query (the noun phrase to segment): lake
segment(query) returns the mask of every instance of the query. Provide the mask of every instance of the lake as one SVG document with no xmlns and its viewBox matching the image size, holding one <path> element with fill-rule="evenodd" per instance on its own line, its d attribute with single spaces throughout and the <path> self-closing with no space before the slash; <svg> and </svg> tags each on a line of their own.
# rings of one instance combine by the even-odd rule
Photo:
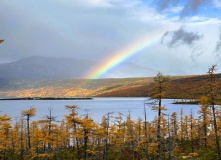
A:
<svg viewBox="0 0 221 160">
<path fill-rule="evenodd" d="M 52 115 L 55 116 L 57 121 L 61 121 L 65 115 L 69 113 L 65 108 L 66 105 L 78 105 L 78 110 L 79 116 L 84 116 L 87 112 L 97 123 L 101 122 L 101 117 L 109 112 L 113 112 L 111 117 L 116 117 L 120 111 L 123 114 L 124 120 L 130 112 L 133 120 L 137 120 L 139 116 L 144 120 L 144 102 L 148 98 L 140 97 L 132 97 L 126 98 L 93 98 L 93 100 L 4 100 L 0 101 L 0 115 L 7 114 L 13 118 L 13 124 L 20 116 L 21 110 L 25 110 L 31 107 L 36 107 L 37 111 L 36 115 L 30 119 L 33 120 L 42 119 L 49 115 L 49 111 L 48 108 L 52 107 Z M 180 116 L 180 111 L 182 107 L 183 109 L 184 115 L 189 115 L 192 108 L 195 118 L 199 109 L 199 105 L 192 105 L 184 104 L 186 105 L 176 104 L 171 104 L 175 101 L 171 99 L 163 99 L 162 104 L 166 106 L 168 110 L 163 112 L 166 114 L 170 114 L 173 112 L 177 112 L 178 116 Z M 147 119 L 148 121 L 152 121 L 157 114 L 157 112 L 151 110 L 151 106 L 146 104 L 145 107 L 146 107 Z"/>
</svg>

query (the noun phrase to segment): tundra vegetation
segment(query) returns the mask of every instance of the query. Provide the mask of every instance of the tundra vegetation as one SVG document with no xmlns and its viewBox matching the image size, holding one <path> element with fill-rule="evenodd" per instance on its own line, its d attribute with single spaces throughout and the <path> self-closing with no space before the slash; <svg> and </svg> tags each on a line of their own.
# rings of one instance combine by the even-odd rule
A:
<svg viewBox="0 0 221 160">
<path fill-rule="evenodd" d="M 150 122 L 146 120 L 146 113 L 145 117 L 141 117 L 134 121 L 131 117 L 131 114 L 125 115 L 119 112 L 117 117 L 113 117 L 112 113 L 108 113 L 102 117 L 100 123 L 95 123 L 93 119 L 86 113 L 83 117 L 78 115 L 76 104 L 64 106 L 69 112 L 61 122 L 56 122 L 51 108 L 46 118 L 35 121 L 31 121 L 31 117 L 35 115 L 37 111 L 34 107 L 21 111 L 21 116 L 13 126 L 11 122 L 12 118 L 6 115 L 0 115 L 0 159 L 21 160 L 31 159 L 42 160 L 80 160 L 82 159 L 87 160 L 91 159 L 102 160 L 125 160 L 123 159 L 140 160 L 145 159 L 149 160 L 162 159 L 168 160 L 175 159 L 194 159 L 209 160 L 220 159 L 220 146 L 221 126 L 221 111 L 219 105 L 217 105 L 217 82 L 214 73 L 216 69 L 215 64 L 209 68 L 207 78 L 207 83 L 205 87 L 208 91 L 200 98 L 199 116 L 195 118 L 192 112 L 187 115 L 183 116 L 183 109 L 178 113 L 174 112 L 170 115 L 163 113 L 167 106 L 161 106 L 161 101 L 165 94 L 166 84 L 169 78 L 160 73 L 154 78 L 153 92 L 151 94 L 152 99 L 149 104 L 157 113 L 156 117 Z"/>
</svg>

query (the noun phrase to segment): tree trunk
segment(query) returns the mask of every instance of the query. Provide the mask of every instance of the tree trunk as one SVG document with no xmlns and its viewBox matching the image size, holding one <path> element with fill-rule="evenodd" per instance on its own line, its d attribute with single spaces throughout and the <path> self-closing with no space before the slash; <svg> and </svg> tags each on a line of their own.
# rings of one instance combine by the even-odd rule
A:
<svg viewBox="0 0 221 160">
<path fill-rule="evenodd" d="M 218 159 L 221 160 L 220 148 L 219 143 L 219 137 L 217 132 L 218 130 L 217 129 L 217 125 L 215 111 L 215 107 L 213 103 L 212 107 L 213 115 L 214 126 L 216 139 L 217 151 L 218 155 Z"/>
<path fill-rule="evenodd" d="M 88 132 L 87 130 L 84 130 L 84 160 L 88 159 L 87 158 L 87 148 L 88 134 L 87 136 Z"/>
<path fill-rule="evenodd" d="M 30 115 L 28 113 L 27 118 L 27 125 L 28 139 L 28 148 L 30 149 L 31 148 L 30 135 L 30 128 L 29 123 L 30 119 Z"/>
</svg>

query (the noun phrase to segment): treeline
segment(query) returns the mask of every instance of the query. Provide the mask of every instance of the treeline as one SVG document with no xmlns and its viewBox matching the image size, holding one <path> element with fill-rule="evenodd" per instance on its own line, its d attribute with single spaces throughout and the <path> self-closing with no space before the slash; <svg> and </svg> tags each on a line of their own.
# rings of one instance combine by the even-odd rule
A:
<svg viewBox="0 0 221 160">
<path fill-rule="evenodd" d="M 195 118 L 192 112 L 188 115 L 183 116 L 183 110 L 181 109 L 180 113 L 173 112 L 171 115 L 163 114 L 167 107 L 160 104 L 163 97 L 164 99 L 166 85 L 170 78 L 159 73 L 154 79 L 155 85 L 153 86 L 152 99 L 148 105 L 151 105 L 153 110 L 157 111 L 157 116 L 151 121 L 147 121 L 146 113 L 143 118 L 138 118 L 135 122 L 129 113 L 126 117 L 120 112 L 117 117 L 113 117 L 111 112 L 104 115 L 100 123 L 96 123 L 91 119 L 87 113 L 82 117 L 78 115 L 77 109 L 77 105 L 67 105 L 65 108 L 70 111 L 61 122 L 56 122 L 50 108 L 48 115 L 45 119 L 35 121 L 31 121 L 31 117 L 37 113 L 35 107 L 21 111 L 21 118 L 12 126 L 11 122 L 12 118 L 6 115 L 0 116 L 0 158 L 5 160 L 8 159 L 23 160 L 27 159 L 46 160 L 80 160 L 82 159 L 87 160 L 91 159 L 98 160 L 104 159 L 105 160 L 141 160 L 145 159 L 149 160 L 162 159 L 168 160 L 175 159 L 194 159 L 209 160 L 220 159 L 220 147 L 221 121 L 221 109 L 216 105 L 217 93 L 216 77 L 214 76 L 215 66 L 211 66 L 208 71 L 207 85 L 205 86 L 208 90 L 208 94 L 201 98 L 201 105 L 198 112 L 199 116 Z"/>
<path fill-rule="evenodd" d="M 111 112 L 104 115 L 100 124 L 96 124 L 87 114 L 85 117 L 79 117 L 75 106 L 65 106 L 69 111 L 69 115 L 65 115 L 65 119 L 58 123 L 54 121 L 55 119 L 50 111 L 48 116 L 44 119 L 30 122 L 32 117 L 36 114 L 36 109 L 32 108 L 22 111 L 22 116 L 13 127 L 10 122 L 12 118 L 5 115 L 0 116 L 0 158 L 3 159 L 59 159 L 74 159 L 78 160 L 83 159 L 108 159 L 112 160 L 121 159 L 155 159 L 159 156 L 163 159 L 183 159 L 193 157 L 207 160 L 218 159 L 216 150 L 215 135 L 213 124 L 213 117 L 210 110 L 206 106 L 207 99 L 202 97 L 202 104 L 198 112 L 200 116 L 197 118 L 192 114 L 184 116 L 182 110 L 178 113 L 174 112 L 170 115 L 162 114 L 160 118 L 160 143 L 157 136 L 158 124 L 158 116 L 151 123 L 140 118 L 133 122 L 130 114 L 126 116 L 126 120 L 123 120 L 125 116 L 120 113 L 117 117 L 112 117 Z M 218 131 L 221 132 L 221 116 L 217 116 Z M 217 115 L 221 115 L 221 111 L 217 110 Z M 158 146 L 160 146 L 160 150 L 158 152 Z"/>
</svg>

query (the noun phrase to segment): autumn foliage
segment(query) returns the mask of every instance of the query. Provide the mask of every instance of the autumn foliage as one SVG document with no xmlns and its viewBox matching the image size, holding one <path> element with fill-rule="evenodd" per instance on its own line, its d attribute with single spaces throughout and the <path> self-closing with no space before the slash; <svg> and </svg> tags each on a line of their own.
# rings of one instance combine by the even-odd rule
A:
<svg viewBox="0 0 221 160">
<path fill-rule="evenodd" d="M 193 157 L 205 159 L 217 159 L 215 143 L 215 133 L 213 127 L 212 115 L 210 110 L 206 108 L 207 102 L 205 98 L 202 98 L 202 104 L 199 109 L 199 117 L 195 117 L 191 112 L 189 116 L 182 117 L 182 110 L 180 114 L 174 112 L 169 116 L 162 114 L 159 122 L 157 116 L 152 122 L 145 122 L 141 117 L 135 121 L 131 118 L 132 114 L 124 115 L 120 112 L 117 117 L 112 117 L 111 113 L 104 115 L 99 124 L 94 122 L 87 114 L 82 117 L 77 114 L 77 106 L 65 106 L 69 112 L 61 122 L 53 122 L 48 118 L 30 122 L 30 126 L 27 125 L 27 117 L 22 116 L 28 114 L 33 110 L 23 111 L 20 119 L 13 125 L 11 123 L 12 118 L 5 115 L 0 115 L 0 155 L 1 159 L 87 159 L 148 159 L 155 159 L 160 156 L 163 159 L 169 159 L 169 155 L 175 159 L 181 159 L 187 157 Z M 217 119 L 218 133 L 220 137 L 221 125 L 221 110 L 216 110 Z M 160 139 L 156 136 L 158 134 L 158 125 L 160 125 Z M 147 127 L 145 128 L 145 123 Z M 29 145 L 30 138 L 30 147 Z"/>
<path fill-rule="evenodd" d="M 159 114 L 151 121 L 147 121 L 146 117 L 140 117 L 136 120 L 132 119 L 133 114 L 124 115 L 119 112 L 117 116 L 113 117 L 111 112 L 104 115 L 98 124 L 86 112 L 84 116 L 78 115 L 78 105 L 68 105 L 63 108 L 70 112 L 59 122 L 55 121 L 52 110 L 49 108 L 48 116 L 33 122 L 30 117 L 35 116 L 37 111 L 35 107 L 21 111 L 21 117 L 17 120 L 15 124 L 11 124 L 13 118 L 6 115 L 0 115 L 0 159 L 31 160 L 83 160 L 98 160 L 102 159 L 109 160 L 141 160 L 145 159 L 149 160 L 162 159 L 168 160 L 175 159 L 198 159 L 207 160 L 220 159 L 220 150 L 219 148 L 221 132 L 221 111 L 220 106 L 216 104 L 219 95 L 218 92 L 217 78 L 214 72 L 209 73 L 205 87 L 206 94 L 200 98 L 200 104 L 198 112 L 199 116 L 195 117 L 191 111 L 188 115 L 183 116 L 183 108 L 180 113 L 164 114 L 166 107 L 161 105 L 161 99 L 165 97 L 168 85 L 168 78 L 159 73 L 154 79 L 151 95 L 152 99 L 145 105 L 149 105 Z"/>
</svg>

